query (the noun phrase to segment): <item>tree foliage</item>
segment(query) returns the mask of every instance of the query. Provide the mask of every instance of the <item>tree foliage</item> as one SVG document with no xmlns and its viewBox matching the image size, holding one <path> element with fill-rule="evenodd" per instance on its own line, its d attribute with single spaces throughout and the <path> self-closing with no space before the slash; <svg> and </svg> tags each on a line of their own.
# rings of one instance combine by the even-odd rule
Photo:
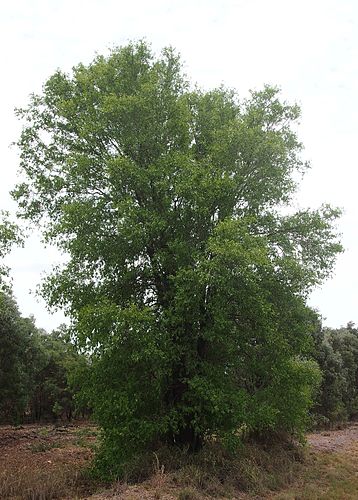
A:
<svg viewBox="0 0 358 500">
<path fill-rule="evenodd" d="M 9 213 L 5 211 L 0 211 L 0 290 L 5 291 L 5 290 L 9 291 L 9 285 L 6 280 L 8 276 L 8 267 L 4 263 L 4 258 L 9 252 L 11 248 L 14 244 L 18 245 L 22 243 L 22 239 L 20 235 L 18 226 L 10 220 Z"/>
<path fill-rule="evenodd" d="M 74 345 L 66 340 L 66 329 L 63 325 L 59 330 L 55 330 L 50 334 L 46 334 L 38 335 L 36 339 L 36 351 L 37 359 L 33 365 L 31 390 L 28 408 L 28 414 L 30 419 L 35 421 L 48 420 L 55 420 L 59 418 L 71 420 L 75 413 L 76 407 L 75 401 L 76 391 L 75 381 L 78 372 L 86 368 L 87 364 L 86 359 L 78 353 Z"/>
<path fill-rule="evenodd" d="M 340 212 L 325 205 L 320 210 L 283 211 L 295 193 L 297 173 L 303 173 L 307 166 L 301 159 L 302 146 L 294 133 L 300 108 L 281 101 L 277 88 L 266 87 L 241 101 L 235 91 L 221 88 L 206 92 L 190 86 L 183 74 L 179 57 L 169 48 L 156 58 L 144 42 L 113 50 L 108 57 L 99 56 L 89 65 L 78 64 L 69 75 L 58 70 L 45 84 L 41 94 L 32 96 L 28 107 L 17 112 L 26 123 L 19 141 L 22 171 L 27 179 L 14 190 L 23 217 L 42 224 L 45 237 L 69 255 L 68 262 L 49 276 L 43 288 L 50 304 L 65 308 L 72 319 L 78 342 L 91 352 L 93 365 L 87 391 L 104 432 L 103 463 L 115 474 L 132 453 L 161 439 L 196 450 L 207 436 L 214 435 L 233 440 L 239 428 L 262 432 L 271 429 L 302 430 L 314 387 L 319 378 L 316 364 L 308 359 L 314 322 L 305 302 L 308 292 L 330 274 L 336 253 L 341 250 L 332 224 Z"/>
</svg>

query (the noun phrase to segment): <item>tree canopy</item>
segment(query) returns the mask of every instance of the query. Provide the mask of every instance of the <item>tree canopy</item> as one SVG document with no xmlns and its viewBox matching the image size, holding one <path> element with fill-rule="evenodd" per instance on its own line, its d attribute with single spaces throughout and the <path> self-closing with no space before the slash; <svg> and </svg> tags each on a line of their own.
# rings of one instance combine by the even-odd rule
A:
<svg viewBox="0 0 358 500">
<path fill-rule="evenodd" d="M 333 224 L 340 212 L 327 205 L 318 210 L 294 211 L 290 205 L 297 179 L 307 168 L 296 132 L 300 109 L 281 100 L 278 89 L 269 87 L 251 93 L 248 99 L 240 99 L 236 92 L 223 87 L 207 92 L 191 86 L 183 74 L 180 59 L 172 49 L 164 49 L 157 58 L 146 43 L 140 42 L 113 50 L 107 57 L 98 56 L 89 65 L 78 64 L 69 75 L 59 70 L 45 82 L 41 95 L 32 95 L 28 107 L 17 111 L 25 126 L 18 142 L 21 152 L 21 169 L 25 179 L 14 191 L 22 216 L 42 226 L 45 238 L 69 255 L 67 263 L 51 272 L 42 289 L 50 304 L 65 308 L 73 322 L 73 332 L 78 342 L 92 354 L 92 368 L 86 389 L 104 433 L 102 464 L 115 475 L 133 452 L 153 446 L 160 440 L 197 450 L 206 438 L 213 435 L 228 441 L 235 439 L 239 428 L 254 432 L 282 429 L 296 432 L 304 427 L 313 389 L 319 378 L 317 365 L 309 358 L 316 318 L 306 305 L 308 292 L 329 275 L 340 247 Z"/>
</svg>

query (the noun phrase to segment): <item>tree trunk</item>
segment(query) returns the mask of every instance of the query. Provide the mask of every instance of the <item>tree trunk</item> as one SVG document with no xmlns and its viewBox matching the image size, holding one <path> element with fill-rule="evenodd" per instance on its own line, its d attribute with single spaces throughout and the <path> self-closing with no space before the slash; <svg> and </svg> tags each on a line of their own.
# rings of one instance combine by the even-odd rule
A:
<svg viewBox="0 0 358 500">
<path fill-rule="evenodd" d="M 203 437 L 197 434 L 192 426 L 189 424 L 185 427 L 179 429 L 178 433 L 173 436 L 174 445 L 175 444 L 181 448 L 187 448 L 190 453 L 198 452 L 202 448 L 203 442 Z"/>
<path fill-rule="evenodd" d="M 189 452 L 196 452 L 201 449 L 203 442 L 203 437 L 195 432 L 193 425 L 192 426 L 190 415 L 188 415 L 185 424 L 176 432 L 171 432 L 168 436 L 168 442 L 173 445 L 179 446 L 181 448 L 187 448 Z M 173 380 L 168 389 L 165 399 L 167 405 L 173 407 L 181 404 L 184 394 L 188 390 L 188 386 L 186 382 L 183 382 L 183 376 L 180 375 L 183 370 L 183 367 L 177 367 L 173 375 Z"/>
</svg>

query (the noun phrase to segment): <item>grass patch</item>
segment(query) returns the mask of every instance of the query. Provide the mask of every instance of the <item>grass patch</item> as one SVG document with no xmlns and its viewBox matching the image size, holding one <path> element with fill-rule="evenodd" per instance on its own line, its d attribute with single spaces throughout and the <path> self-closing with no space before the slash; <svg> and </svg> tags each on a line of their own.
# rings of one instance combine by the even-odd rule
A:
<svg viewBox="0 0 358 500">
<path fill-rule="evenodd" d="M 82 448 L 87 448 L 95 452 L 98 448 L 98 443 L 91 441 L 86 440 L 88 439 L 82 438 L 77 438 L 74 442 L 75 445 Z"/>
<path fill-rule="evenodd" d="M 358 444 L 354 443 L 352 447 L 333 453 L 325 452 L 315 453 L 311 455 L 304 469 L 293 485 L 280 493 L 275 498 L 281 500 L 292 500 L 296 499 L 305 500 L 339 500 L 343 499 L 348 500 L 356 500 L 358 497 Z"/>
<path fill-rule="evenodd" d="M 76 432 L 76 436 L 79 438 L 85 438 L 98 437 L 98 436 L 100 432 L 97 428 L 92 428 L 85 427 L 78 429 Z"/>
<path fill-rule="evenodd" d="M 45 442 L 38 442 L 29 445 L 29 448 L 32 453 L 40 453 L 48 451 L 52 449 L 61 448 L 65 445 L 59 442 L 47 441 Z"/>
<path fill-rule="evenodd" d="M 51 434 L 52 430 L 52 429 L 48 427 L 44 427 L 38 430 L 38 435 L 43 437 L 47 437 Z"/>
</svg>

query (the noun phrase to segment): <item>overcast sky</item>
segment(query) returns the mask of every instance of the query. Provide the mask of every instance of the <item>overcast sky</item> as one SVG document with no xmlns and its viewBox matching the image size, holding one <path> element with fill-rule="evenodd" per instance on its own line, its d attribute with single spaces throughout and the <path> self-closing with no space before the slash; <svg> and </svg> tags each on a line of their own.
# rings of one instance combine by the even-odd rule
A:
<svg viewBox="0 0 358 500">
<path fill-rule="evenodd" d="M 15 183 L 18 160 L 17 151 L 8 147 L 19 135 L 19 126 L 13 112 L 15 106 L 25 105 L 29 92 L 39 91 L 44 81 L 58 68 L 68 71 L 79 62 L 89 63 L 96 53 L 107 53 L 109 47 L 140 38 L 147 39 L 156 51 L 167 45 L 176 46 L 185 62 L 185 71 L 193 81 L 206 88 L 223 84 L 238 89 L 243 96 L 251 89 L 260 89 L 266 83 L 279 85 L 285 97 L 300 104 L 303 111 L 299 134 L 305 146 L 305 158 L 311 162 L 312 168 L 306 176 L 297 197 L 297 205 L 315 207 L 326 201 L 344 208 L 345 213 L 339 224 L 345 253 L 339 257 L 334 277 L 312 295 L 310 304 L 319 309 L 329 326 L 337 327 L 351 320 L 358 323 L 358 264 L 357 206 L 358 82 L 358 2 L 353 0 L 132 0 L 2 0 L 0 4 L 1 88 L 0 140 L 1 160 L 0 209 L 16 210 L 8 193 Z M 38 326 L 51 330 L 62 321 L 62 314 L 47 314 L 44 303 L 33 295 L 42 276 L 59 258 L 54 249 L 44 249 L 35 233 L 23 249 L 14 250 L 7 261 L 11 267 L 15 294 L 22 313 L 35 315 Z"/>
</svg>

